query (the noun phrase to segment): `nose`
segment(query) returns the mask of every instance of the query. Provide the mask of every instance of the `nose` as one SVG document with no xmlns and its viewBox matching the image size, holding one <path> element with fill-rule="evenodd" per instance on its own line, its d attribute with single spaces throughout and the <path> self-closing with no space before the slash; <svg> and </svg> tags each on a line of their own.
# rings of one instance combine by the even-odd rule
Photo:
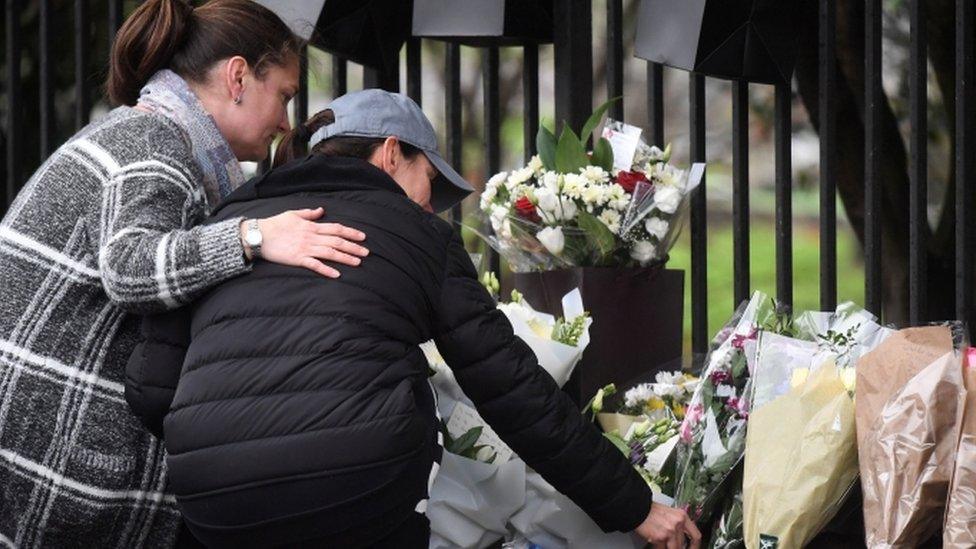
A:
<svg viewBox="0 0 976 549">
<path fill-rule="evenodd" d="M 278 128 L 279 132 L 284 133 L 290 131 L 291 125 L 288 117 L 287 110 L 283 115 L 279 122 Z"/>
</svg>

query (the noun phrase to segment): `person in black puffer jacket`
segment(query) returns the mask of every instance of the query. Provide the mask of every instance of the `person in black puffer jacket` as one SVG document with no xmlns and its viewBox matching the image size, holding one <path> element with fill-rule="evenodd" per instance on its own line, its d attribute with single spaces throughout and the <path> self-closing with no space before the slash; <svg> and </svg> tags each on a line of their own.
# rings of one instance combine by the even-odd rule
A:
<svg viewBox="0 0 976 549">
<path fill-rule="evenodd" d="M 190 530 L 207 546 L 276 545 L 427 547 L 430 528 L 423 513 L 440 450 L 434 395 L 427 381 L 427 362 L 418 344 L 434 339 L 461 386 L 484 418 L 526 463 L 579 505 L 606 531 L 635 531 L 661 547 L 682 548 L 689 537 L 696 547 L 700 535 L 682 511 L 652 504 L 650 490 L 621 453 L 589 424 L 544 370 L 483 287 L 456 231 L 432 212 L 445 210 L 471 189 L 437 154 L 434 130 L 417 105 L 407 97 L 374 89 L 343 96 L 285 137 L 273 170 L 250 182 L 226 199 L 210 222 L 232 217 L 263 218 L 288 210 L 329 205 L 324 220 L 366 232 L 370 253 L 357 268 L 344 270 L 338 279 L 326 280 L 310 271 L 255 260 L 252 272 L 217 286 L 193 305 L 188 335 L 162 336 L 180 323 L 147 319 L 149 340 L 132 356 L 127 396 L 134 410 L 150 425 L 158 422 L 159 410 L 170 409 L 163 424 L 171 485 Z M 162 377 L 180 366 L 164 362 L 181 340 L 190 341 L 171 406 Z M 151 353 L 154 338 L 165 343 L 167 353 Z M 311 155 L 292 160 L 307 142 Z M 246 236 L 257 248 L 258 234 Z"/>
</svg>

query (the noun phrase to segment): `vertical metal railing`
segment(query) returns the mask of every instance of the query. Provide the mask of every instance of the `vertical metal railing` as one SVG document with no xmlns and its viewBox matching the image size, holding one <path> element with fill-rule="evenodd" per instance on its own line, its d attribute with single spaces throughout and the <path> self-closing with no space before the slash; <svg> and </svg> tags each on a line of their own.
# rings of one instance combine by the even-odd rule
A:
<svg viewBox="0 0 976 549">
<path fill-rule="evenodd" d="M 820 238 L 819 246 L 820 272 L 820 308 L 825 311 L 834 310 L 837 304 L 837 233 L 836 200 L 837 148 L 836 84 L 837 80 L 835 35 L 836 17 L 836 9 L 835 0 L 819 0 L 819 99 L 818 103 L 820 146 Z"/>
<path fill-rule="evenodd" d="M 501 119 L 499 71 L 499 48 L 494 46 L 483 49 L 483 85 L 486 177 L 500 172 L 501 138 L 500 134 L 501 126 Z M 489 268 L 492 272 L 500 273 L 500 259 L 498 254 L 489 247 L 486 247 Z"/>
<path fill-rule="evenodd" d="M 91 47 L 89 28 L 89 13 L 87 0 L 75 0 L 74 4 L 75 72 L 75 128 L 80 129 L 88 123 L 91 109 L 91 101 L 88 86 L 88 67 L 89 51 Z"/>
<path fill-rule="evenodd" d="M 971 321 L 973 317 L 973 266 L 973 199 L 974 170 L 973 157 L 976 152 L 974 144 L 973 117 L 976 113 L 974 106 L 974 31 L 973 26 L 975 9 L 971 0 L 956 0 L 955 96 L 956 100 L 956 139 L 955 162 L 956 192 L 955 255 L 955 292 L 956 296 L 955 311 L 957 319 Z"/>
<path fill-rule="evenodd" d="M 536 152 L 535 138 L 539 123 L 539 45 L 531 44 L 523 47 L 523 73 L 522 77 L 523 87 L 523 141 L 524 159 L 527 163 Z"/>
<path fill-rule="evenodd" d="M 339 56 L 333 54 L 332 59 L 331 75 L 332 93 L 334 98 L 346 94 L 348 89 L 348 66 L 346 60 Z"/>
<path fill-rule="evenodd" d="M 463 136 L 462 130 L 461 64 L 461 56 L 460 45 L 453 43 L 446 43 L 445 61 L 446 67 L 446 96 L 445 101 L 447 132 L 446 144 L 448 155 L 448 161 L 456 171 L 463 174 L 462 157 Z M 451 209 L 450 220 L 456 224 L 462 222 L 463 214 L 461 205 L 457 204 Z"/>
<path fill-rule="evenodd" d="M 607 0 L 607 95 L 608 99 L 620 97 L 617 101 L 611 105 L 608 111 L 610 117 L 622 121 L 624 117 L 624 75 L 623 4 L 622 0 Z"/>
<path fill-rule="evenodd" d="M 910 121 L 911 125 L 910 146 L 910 208 L 909 231 L 909 321 L 913 326 L 926 320 L 927 296 L 927 235 L 928 231 L 927 208 L 927 59 L 927 36 L 924 11 L 924 0 L 911 0 L 909 4 L 910 20 L 910 82 Z"/>
<path fill-rule="evenodd" d="M 732 214 L 733 230 L 733 243 L 734 299 L 733 308 L 750 296 L 750 256 L 749 187 L 749 86 L 747 82 L 732 82 L 732 118 L 733 210 Z"/>
<path fill-rule="evenodd" d="M 881 233 L 882 201 L 882 182 L 880 176 L 881 150 L 881 115 L 883 96 L 881 66 L 882 44 L 882 9 L 881 0 L 866 0 L 865 27 L 865 141 L 864 161 L 865 171 L 865 213 L 864 217 L 865 231 L 865 308 L 882 318 L 882 286 L 881 255 L 882 237 Z"/>
<path fill-rule="evenodd" d="M 15 0 L 7 0 L 5 9 L 6 25 L 5 29 L 6 39 L 6 66 L 7 70 L 6 79 L 7 87 L 6 92 L 7 98 L 6 158 L 7 170 L 4 188 L 4 205 L 8 207 L 15 197 L 21 176 L 21 146 L 18 136 L 20 129 L 21 106 L 20 102 L 21 86 L 20 73 L 21 61 L 20 26 L 19 22 L 20 14 L 19 3 Z"/>
<path fill-rule="evenodd" d="M 792 96 L 790 83 L 782 83 L 775 86 L 774 128 L 775 168 L 776 270 L 776 288 L 777 300 L 781 305 L 792 309 L 793 301 L 793 252 L 792 229 L 792 162 L 791 158 L 792 146 Z"/>
<path fill-rule="evenodd" d="M 663 66 L 658 63 L 648 62 L 646 71 L 647 85 L 647 95 L 648 129 L 652 144 L 657 145 L 663 149 L 665 145 L 664 130 L 664 103 L 663 99 L 664 93 Z"/>
<path fill-rule="evenodd" d="M 52 84 L 52 70 L 53 62 L 51 48 L 51 33 L 53 13 L 51 4 L 51 0 L 40 0 L 39 5 L 38 49 L 39 55 L 38 69 L 39 93 L 38 97 L 39 113 L 40 148 L 39 153 L 42 160 L 50 155 L 55 147 L 55 135 L 54 88 Z"/>
<path fill-rule="evenodd" d="M 422 96 L 422 43 L 420 38 L 411 38 L 406 45 L 406 92 L 408 96 L 421 106 L 423 105 Z"/>
<path fill-rule="evenodd" d="M 691 247 L 691 320 L 692 326 L 691 343 L 695 362 L 703 359 L 708 347 L 709 337 L 708 333 L 707 258 L 707 219 L 706 182 L 703 176 L 700 186 L 692 196 L 690 217 Z M 706 162 L 705 76 L 692 73 L 689 78 L 689 108 L 690 158 L 692 162 Z"/>
</svg>

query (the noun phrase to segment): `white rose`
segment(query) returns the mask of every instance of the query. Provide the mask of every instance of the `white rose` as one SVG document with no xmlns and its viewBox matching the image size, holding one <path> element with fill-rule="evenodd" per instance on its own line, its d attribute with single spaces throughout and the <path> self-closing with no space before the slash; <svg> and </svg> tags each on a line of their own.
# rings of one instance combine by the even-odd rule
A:
<svg viewBox="0 0 976 549">
<path fill-rule="evenodd" d="M 676 188 L 667 186 L 663 186 L 655 191 L 653 199 L 656 208 L 665 213 L 672 214 L 676 211 L 683 197 L 682 193 Z"/>
<path fill-rule="evenodd" d="M 541 181 L 542 187 L 549 190 L 553 195 L 560 193 L 560 174 L 550 171 L 542 175 Z"/>
<path fill-rule="evenodd" d="M 537 233 L 537 238 L 544 247 L 551 253 L 557 256 L 561 254 L 564 248 L 565 244 L 564 236 L 560 227 L 546 227 Z"/>
<path fill-rule="evenodd" d="M 616 210 L 610 209 L 605 209 L 598 217 L 599 220 L 605 224 L 610 231 L 615 234 L 619 231 L 620 227 L 621 216 Z"/>
<path fill-rule="evenodd" d="M 669 224 L 668 222 L 656 217 L 651 217 L 645 221 L 645 228 L 648 234 L 658 239 L 659 241 L 664 239 L 667 234 L 669 228 Z"/>
<path fill-rule="evenodd" d="M 539 155 L 534 155 L 530 160 L 527 167 L 531 169 L 534 175 L 540 175 L 544 169 L 544 165 Z"/>
<path fill-rule="evenodd" d="M 642 241 L 638 241 L 634 243 L 630 251 L 630 257 L 643 265 L 655 258 L 655 245 L 649 241 L 644 240 Z"/>
<path fill-rule="evenodd" d="M 541 210 L 547 213 L 553 213 L 558 208 L 559 204 L 557 196 L 549 188 L 543 187 L 535 191 L 535 197 L 537 201 L 537 207 Z"/>
<path fill-rule="evenodd" d="M 577 214 L 577 208 L 575 202 L 570 198 L 561 196 L 559 209 L 555 213 L 558 218 L 564 220 L 571 220 L 575 218 Z"/>
<path fill-rule="evenodd" d="M 602 168 L 598 166 L 593 166 L 591 165 L 581 169 L 581 173 L 584 178 L 595 183 L 604 183 L 608 181 L 610 177 L 610 174 Z"/>
<path fill-rule="evenodd" d="M 582 197 L 583 192 L 587 189 L 588 183 L 587 179 L 583 175 L 575 174 L 566 174 L 563 178 L 563 194 L 572 198 L 579 199 Z"/>
</svg>

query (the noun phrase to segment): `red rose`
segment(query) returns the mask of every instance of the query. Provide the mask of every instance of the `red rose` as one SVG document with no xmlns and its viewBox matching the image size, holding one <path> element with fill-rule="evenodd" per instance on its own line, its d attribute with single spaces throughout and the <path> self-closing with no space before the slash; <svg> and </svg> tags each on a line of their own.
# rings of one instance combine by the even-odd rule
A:
<svg viewBox="0 0 976 549">
<path fill-rule="evenodd" d="M 627 192 L 632 194 L 640 181 L 650 182 L 643 172 L 625 171 L 620 171 L 616 177 L 616 182 Z"/>
<path fill-rule="evenodd" d="M 532 222 L 539 222 L 541 219 L 538 214 L 534 205 L 527 197 L 523 196 L 517 200 L 514 205 L 517 215 Z"/>
</svg>

